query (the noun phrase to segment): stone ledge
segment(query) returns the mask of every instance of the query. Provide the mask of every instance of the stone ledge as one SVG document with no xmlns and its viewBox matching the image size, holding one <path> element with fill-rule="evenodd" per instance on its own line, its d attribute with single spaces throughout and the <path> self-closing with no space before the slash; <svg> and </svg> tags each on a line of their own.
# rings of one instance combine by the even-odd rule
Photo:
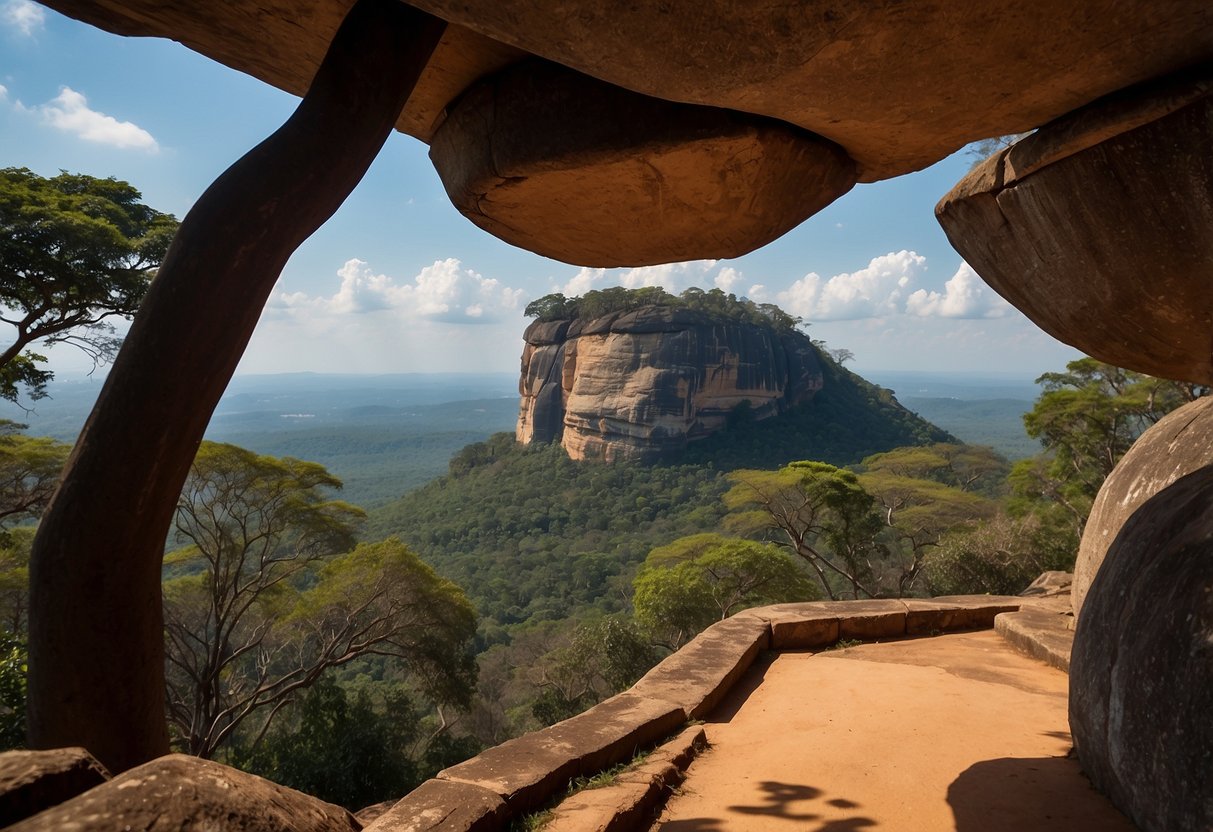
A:
<svg viewBox="0 0 1213 832">
<path fill-rule="evenodd" d="M 506 805 L 498 794 L 473 784 L 431 778 L 363 827 L 364 832 L 430 832 L 435 829 L 444 832 L 489 832 L 503 828 L 506 822 Z"/>
<path fill-rule="evenodd" d="M 749 617 L 767 621 L 771 629 L 771 649 L 811 649 L 829 646 L 842 639 L 872 640 L 961 630 L 991 628 L 998 613 L 1019 610 L 1025 603 L 1024 599 L 1012 596 L 976 596 L 945 596 L 932 599 L 887 599 L 860 601 L 840 601 L 779 604 L 744 611 L 734 618 Z"/>
<path fill-rule="evenodd" d="M 689 719 L 699 719 L 712 710 L 750 666 L 759 653 L 770 647 L 770 626 L 764 618 L 739 614 L 711 626 L 653 668 L 631 688 L 631 692 L 645 698 L 661 700 L 678 705 Z"/>
<path fill-rule="evenodd" d="M 513 739 L 485 751 L 469 760 L 441 771 L 437 778 L 477 786 L 496 794 L 507 804 L 509 815 L 514 817 L 540 808 L 573 777 L 591 774 L 632 757 L 637 751 L 670 734 L 687 720 L 683 708 L 660 699 L 650 699 L 630 691 L 610 698 L 581 714 L 544 729 Z"/>
<path fill-rule="evenodd" d="M 1074 634 L 1071 624 L 1073 617 L 1039 607 L 1026 605 L 1017 612 L 1000 614 L 995 619 L 994 628 L 1005 640 L 1021 652 L 1068 673 Z"/>
<path fill-rule="evenodd" d="M 44 751 L 15 750 L 0 754 L 0 829 L 73 798 L 109 780 L 110 773 L 85 748 L 63 748 Z"/>
<path fill-rule="evenodd" d="M 702 726 L 692 726 L 655 751 L 638 767 L 620 774 L 615 783 L 605 787 L 584 790 L 567 798 L 553 811 L 552 821 L 544 828 L 546 832 L 616 832 L 644 828 L 675 787 L 681 782 L 691 761 L 706 744 L 706 735 Z"/>
</svg>

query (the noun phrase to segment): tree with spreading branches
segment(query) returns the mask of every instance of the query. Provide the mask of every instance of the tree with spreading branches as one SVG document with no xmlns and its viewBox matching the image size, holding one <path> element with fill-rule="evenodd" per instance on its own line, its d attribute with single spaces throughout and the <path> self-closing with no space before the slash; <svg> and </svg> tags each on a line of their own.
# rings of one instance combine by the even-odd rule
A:
<svg viewBox="0 0 1213 832">
<path fill-rule="evenodd" d="M 475 613 L 460 588 L 439 576 L 396 538 L 352 546 L 361 510 L 327 496 L 341 482 L 318 463 L 261 456 L 237 446 L 207 442 L 202 445 L 180 498 L 175 525 L 176 540 L 184 546 L 166 556 L 164 592 L 167 671 L 168 718 L 179 748 L 209 759 L 244 725 L 254 747 L 281 710 L 330 670 L 365 656 L 385 656 L 400 661 L 425 694 L 438 704 L 466 705 L 474 688 L 475 666 L 468 648 L 476 627 Z"/>
<path fill-rule="evenodd" d="M 174 217 L 143 205 L 141 193 L 127 182 L 64 172 L 46 179 L 25 168 L 0 168 L 0 320 L 13 328 L 6 346 L 0 346 L 0 397 L 16 403 L 23 389 L 32 400 L 42 397 L 52 373 L 45 368 L 43 355 L 30 349 L 31 345 L 69 344 L 82 350 L 98 365 L 112 360 L 120 343 L 112 325 L 113 318 L 128 318 L 135 313 L 179 225 Z"/>
</svg>

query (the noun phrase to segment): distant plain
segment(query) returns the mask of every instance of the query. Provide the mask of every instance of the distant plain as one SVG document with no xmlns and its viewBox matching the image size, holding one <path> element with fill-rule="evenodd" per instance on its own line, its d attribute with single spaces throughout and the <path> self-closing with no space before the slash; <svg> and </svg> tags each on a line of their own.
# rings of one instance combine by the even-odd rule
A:
<svg viewBox="0 0 1213 832">
<path fill-rule="evenodd" d="M 207 439 L 237 444 L 268 455 L 297 457 L 322 463 L 345 483 L 343 498 L 367 508 L 377 507 L 445 473 L 450 457 L 465 446 L 501 431 L 512 431 L 518 414 L 517 378 L 512 374 L 416 374 L 360 375 L 296 373 L 236 376 L 216 410 L 207 433 Z M 1022 415 L 1030 409 L 1038 391 L 1031 379 L 997 375 L 873 371 L 864 375 L 871 381 L 894 390 L 901 404 L 968 443 L 990 445 L 1013 460 L 1033 455 L 1040 447 L 1024 433 Z M 73 442 L 101 388 L 101 378 L 51 383 L 48 398 L 28 404 L 29 411 L 4 403 L 0 416 L 29 426 L 28 432 Z"/>
</svg>

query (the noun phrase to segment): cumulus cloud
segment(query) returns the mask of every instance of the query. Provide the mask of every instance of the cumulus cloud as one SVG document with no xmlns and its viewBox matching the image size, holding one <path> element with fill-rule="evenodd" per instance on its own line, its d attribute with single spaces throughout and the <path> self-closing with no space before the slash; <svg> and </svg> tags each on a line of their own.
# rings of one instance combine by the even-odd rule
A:
<svg viewBox="0 0 1213 832">
<path fill-rule="evenodd" d="M 416 319 L 459 324 L 494 323 L 518 311 L 525 290 L 505 287 L 496 279 L 485 277 L 465 267 L 455 258 L 439 260 L 424 268 L 409 282 L 399 283 L 392 277 L 374 272 L 365 261 L 354 258 L 347 261 L 337 273 L 341 281 L 338 290 L 331 296 L 311 296 L 304 293 L 279 293 L 270 301 L 272 310 L 298 315 L 322 316 L 385 313 L 404 319 Z"/>
<path fill-rule="evenodd" d="M 912 251 L 903 250 L 873 258 L 866 268 L 850 273 L 844 273 L 825 279 L 816 273 L 809 273 L 777 296 L 780 304 L 785 310 L 811 321 L 852 320 L 884 316 L 902 311 L 911 285 L 925 269 L 926 258 Z"/>
<path fill-rule="evenodd" d="M 45 104 L 33 108 L 48 125 L 73 134 L 86 141 L 107 145 L 121 149 L 135 149 L 153 153 L 158 152 L 159 145 L 150 133 L 129 121 L 120 121 L 113 117 L 89 108 L 85 95 L 65 86 L 58 96 Z"/>
<path fill-rule="evenodd" d="M 937 317 L 963 319 L 996 318 L 1006 315 L 1011 308 L 1010 304 L 988 287 L 967 263 L 962 262 L 956 274 L 946 282 L 943 292 L 916 290 L 907 298 L 906 309 L 907 314 L 923 317 Z"/>
<path fill-rule="evenodd" d="M 719 287 L 720 274 L 729 273 L 725 280 L 740 279 L 738 273 L 730 268 L 722 268 L 719 275 L 712 276 L 719 262 L 715 260 L 699 260 L 625 269 L 582 268 L 557 291 L 568 296 L 579 296 L 591 290 L 620 285 L 630 289 L 655 286 L 660 286 L 672 293 L 676 294 L 692 286 L 704 287 L 706 283 L 714 282 Z"/>
<path fill-rule="evenodd" d="M 0 18 L 6 25 L 15 29 L 23 36 L 30 37 L 45 25 L 45 12 L 43 8 L 30 0 L 9 0 L 0 7 Z"/>
<path fill-rule="evenodd" d="M 0 84 L 0 102 L 6 101 L 8 97 L 8 90 L 4 85 Z"/>
</svg>

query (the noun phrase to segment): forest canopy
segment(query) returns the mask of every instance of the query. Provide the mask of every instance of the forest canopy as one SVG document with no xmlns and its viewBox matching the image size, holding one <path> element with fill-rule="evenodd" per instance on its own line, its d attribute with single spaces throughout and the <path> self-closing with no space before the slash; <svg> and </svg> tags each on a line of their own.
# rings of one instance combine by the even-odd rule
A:
<svg viewBox="0 0 1213 832">
<path fill-rule="evenodd" d="M 719 320 L 744 323 L 769 328 L 779 332 L 792 331 L 805 323 L 798 317 L 792 316 L 774 304 L 754 302 L 716 288 L 706 291 L 696 287 L 689 288 L 676 296 L 659 287 L 644 287 L 636 289 L 612 287 L 601 290 L 592 290 L 583 295 L 569 298 L 560 293 L 549 294 L 529 303 L 525 309 L 525 315 L 541 321 L 572 320 L 590 320 L 612 314 L 634 311 L 644 307 L 656 306 L 697 311 Z"/>
</svg>

